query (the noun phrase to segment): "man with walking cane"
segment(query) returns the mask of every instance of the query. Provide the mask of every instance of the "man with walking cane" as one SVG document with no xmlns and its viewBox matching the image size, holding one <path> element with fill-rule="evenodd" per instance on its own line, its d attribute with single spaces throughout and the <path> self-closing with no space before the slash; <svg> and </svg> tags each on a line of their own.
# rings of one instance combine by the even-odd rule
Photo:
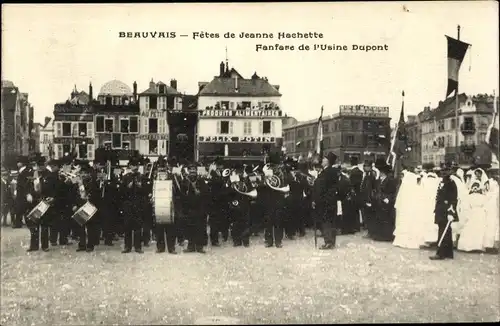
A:
<svg viewBox="0 0 500 326">
<path fill-rule="evenodd" d="M 456 184 L 450 177 L 452 168 L 450 163 L 445 163 L 442 168 L 442 180 L 438 187 L 434 212 L 435 216 L 435 224 L 437 224 L 439 229 L 438 234 L 438 239 L 439 239 L 437 252 L 434 256 L 428 257 L 432 260 L 443 260 L 447 258 L 453 259 L 453 245 L 451 223 L 454 222 L 458 222 L 457 208 L 458 196 Z"/>
</svg>

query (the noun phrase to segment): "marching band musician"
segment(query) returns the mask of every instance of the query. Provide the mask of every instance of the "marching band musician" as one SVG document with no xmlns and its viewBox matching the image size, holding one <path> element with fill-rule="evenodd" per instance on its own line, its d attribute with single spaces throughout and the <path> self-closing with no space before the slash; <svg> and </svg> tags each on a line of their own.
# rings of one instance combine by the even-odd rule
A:
<svg viewBox="0 0 500 326">
<path fill-rule="evenodd" d="M 14 206 L 15 212 L 13 222 L 13 228 L 22 228 L 24 215 L 27 213 L 28 207 L 32 203 L 28 203 L 27 197 L 29 193 L 30 189 L 30 182 L 28 178 L 31 174 L 30 170 L 27 166 L 28 162 L 28 158 L 24 156 L 20 156 L 17 163 L 18 167 L 18 171 L 17 180 L 16 190 L 14 193 Z"/>
<path fill-rule="evenodd" d="M 297 172 L 298 162 L 294 161 L 295 160 L 289 158 L 285 163 L 285 171 L 288 181 L 287 181 L 290 186 L 290 195 L 286 198 L 287 218 L 285 229 L 285 234 L 288 239 L 293 240 L 297 233 L 299 228 L 299 220 L 304 218 L 300 215 L 301 209 L 301 205 L 303 200 L 304 192 L 303 178 L 298 179 Z"/>
<path fill-rule="evenodd" d="M 32 173 L 30 177 L 29 193 L 28 197 L 31 197 L 31 202 L 28 198 L 28 210 L 33 209 L 45 197 L 50 204 L 54 199 L 55 194 L 54 190 L 57 185 L 53 183 L 49 175 L 45 174 L 39 178 L 35 178 L 35 171 L 31 169 Z M 42 250 L 46 252 L 49 251 L 49 231 L 51 216 L 50 212 L 46 212 L 46 214 L 38 221 L 27 218 L 26 223 L 30 231 L 30 244 L 28 252 L 34 251 L 38 251 L 41 243 Z"/>
<path fill-rule="evenodd" d="M 173 223 L 160 223 L 156 219 L 154 227 L 157 248 L 156 253 L 164 253 L 167 246 L 168 253 L 173 254 L 178 254 L 175 250 L 176 232 L 176 218 L 177 220 L 176 212 L 174 212 L 174 219 Z M 179 196 L 179 189 L 172 173 L 169 174 L 172 179 L 172 203 L 174 206 L 174 210 L 176 203 L 175 198 Z M 156 166 L 160 169 L 168 169 L 168 165 L 166 161 L 158 159 Z M 152 206 L 151 208 L 151 214 L 154 214 Z M 151 187 L 151 192 L 153 189 L 151 185 Z"/>
<path fill-rule="evenodd" d="M 249 247 L 250 227 L 249 215 L 250 197 L 239 192 L 233 189 L 228 192 L 227 196 L 229 207 L 229 213 L 232 223 L 231 234 L 233 241 L 233 246 L 235 247 L 242 246 Z M 237 174 L 242 175 L 243 166 L 238 165 L 234 167 Z M 241 180 L 244 182 L 247 180 Z"/>
<path fill-rule="evenodd" d="M 149 176 L 149 171 L 144 170 L 142 177 L 143 181 L 142 182 L 144 187 L 143 191 L 144 197 L 142 200 L 143 202 L 144 218 L 142 234 L 142 240 L 144 247 L 149 247 L 152 238 L 153 224 L 154 224 L 153 213 L 152 197 L 153 191 L 153 180 Z M 162 168 L 166 168 L 166 161 L 162 155 L 160 155 L 156 163 L 158 167 L 160 164 Z M 149 160 L 142 156 L 139 163 L 146 167 Z"/>
<path fill-rule="evenodd" d="M 87 201 L 98 208 L 99 204 L 99 185 L 97 179 L 97 175 L 87 162 L 76 162 L 80 167 L 80 173 L 78 183 L 79 194 L 75 203 L 76 205 L 72 207 L 74 213 L 78 208 L 83 206 Z M 94 251 L 95 245 L 99 245 L 99 238 L 98 219 L 94 219 L 92 218 L 83 225 L 78 225 L 77 227 L 79 240 L 78 245 L 77 252 L 81 252 L 83 251 L 90 252 Z"/>
<path fill-rule="evenodd" d="M 337 217 L 337 189 L 340 171 L 332 166 L 336 163 L 337 156 L 331 151 L 327 156 L 323 158 L 321 163 L 323 168 L 315 182 L 313 192 L 313 199 L 312 206 L 315 211 L 315 217 L 321 221 L 322 227 L 322 231 L 325 243 L 320 249 L 333 249 L 335 246 L 337 233 L 335 224 Z"/>
<path fill-rule="evenodd" d="M 264 203 L 264 208 L 265 246 L 270 247 L 274 245 L 278 248 L 282 248 L 282 240 L 284 235 L 283 222 L 285 212 L 285 197 L 283 193 L 273 190 L 268 185 L 259 190 L 259 196 L 262 195 L 262 199 Z M 269 159 L 270 169 L 276 168 L 280 163 L 280 157 L 278 153 L 269 153 Z"/>
<path fill-rule="evenodd" d="M 211 245 L 215 247 L 220 246 L 219 239 L 219 233 L 222 233 L 223 241 L 226 242 L 228 238 L 229 228 L 228 218 L 229 216 L 228 209 L 229 209 L 228 205 L 229 201 L 228 199 L 229 185 L 227 180 L 228 176 L 224 177 L 222 174 L 223 166 L 219 157 L 214 162 L 215 169 L 209 171 L 210 176 L 211 198 L 209 210 L 210 238 Z"/>
<path fill-rule="evenodd" d="M 144 195 L 143 190 L 142 177 L 138 170 L 139 160 L 135 157 L 130 157 L 128 165 L 130 170 L 122 176 L 122 188 L 123 200 L 122 204 L 124 217 L 124 249 L 121 253 L 130 253 L 132 249 L 132 244 L 137 253 L 143 253 L 142 246 L 143 207 L 141 204 Z"/>
<path fill-rule="evenodd" d="M 297 169 L 300 176 L 301 174 L 301 182 L 303 190 L 303 197 L 300 203 L 299 210 L 297 211 L 299 215 L 298 224 L 298 229 L 299 237 L 305 236 L 305 231 L 306 227 L 312 227 L 313 225 L 311 218 L 312 218 L 311 209 L 312 202 L 311 198 L 312 192 L 312 185 L 314 181 L 314 177 L 309 173 L 309 168 L 308 164 L 305 160 L 299 161 L 297 164 Z"/>
<path fill-rule="evenodd" d="M 188 247 L 184 252 L 188 253 L 193 252 L 205 253 L 203 246 L 205 241 L 206 231 L 206 212 L 205 214 L 203 203 L 201 199 L 202 192 L 206 191 L 203 186 L 206 182 L 199 182 L 196 165 L 193 164 L 188 167 L 188 174 L 183 183 L 183 193 L 186 199 L 184 208 L 186 213 L 185 218 L 185 235 L 188 241 Z"/>
</svg>

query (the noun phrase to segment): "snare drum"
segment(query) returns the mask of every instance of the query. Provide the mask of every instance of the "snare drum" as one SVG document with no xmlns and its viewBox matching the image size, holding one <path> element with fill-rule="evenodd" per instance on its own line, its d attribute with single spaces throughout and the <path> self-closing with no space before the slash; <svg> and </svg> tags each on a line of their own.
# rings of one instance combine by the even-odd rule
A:
<svg viewBox="0 0 500 326">
<path fill-rule="evenodd" d="M 81 226 L 85 225 L 95 214 L 97 212 L 97 208 L 89 202 L 86 202 L 85 204 L 76 211 L 72 217 L 77 223 Z"/>
<path fill-rule="evenodd" d="M 43 200 L 39 202 L 39 204 L 34 207 L 26 217 L 26 219 L 28 219 L 35 222 L 38 222 L 45 213 L 46 213 L 50 206 L 50 204 L 44 200 Z"/>
</svg>

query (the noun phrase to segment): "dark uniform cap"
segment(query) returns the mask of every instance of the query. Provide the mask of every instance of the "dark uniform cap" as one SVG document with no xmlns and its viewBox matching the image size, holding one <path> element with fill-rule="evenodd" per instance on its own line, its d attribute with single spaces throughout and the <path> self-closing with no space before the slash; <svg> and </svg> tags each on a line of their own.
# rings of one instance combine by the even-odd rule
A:
<svg viewBox="0 0 500 326">
<path fill-rule="evenodd" d="M 332 152 L 329 152 L 326 157 L 330 165 L 331 165 L 335 164 L 337 159 L 337 155 Z"/>
<path fill-rule="evenodd" d="M 23 163 L 21 164 L 27 165 L 29 162 L 29 160 L 27 156 L 21 156 L 23 155 L 19 156 L 18 155 L 17 162 L 19 163 Z"/>
<path fill-rule="evenodd" d="M 366 167 L 372 167 L 372 161 L 370 160 L 365 160 L 363 166 Z"/>
</svg>

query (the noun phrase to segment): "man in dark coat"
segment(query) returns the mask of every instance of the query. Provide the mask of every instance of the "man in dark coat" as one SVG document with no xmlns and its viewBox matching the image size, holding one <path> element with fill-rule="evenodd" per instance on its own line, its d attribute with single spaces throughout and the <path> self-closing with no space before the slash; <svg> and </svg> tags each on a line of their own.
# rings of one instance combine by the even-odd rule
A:
<svg viewBox="0 0 500 326">
<path fill-rule="evenodd" d="M 217 168 L 210 171 L 210 184 L 211 196 L 209 204 L 209 211 L 210 239 L 211 245 L 215 247 L 220 246 L 219 239 L 219 232 L 226 236 L 223 240 L 227 241 L 229 225 L 228 218 L 229 213 L 228 212 L 228 194 L 230 189 L 227 186 L 227 181 L 222 175 L 222 162 L 217 158 L 213 165 Z"/>
<path fill-rule="evenodd" d="M 350 226 L 352 227 L 351 230 L 355 232 L 360 232 L 360 207 L 358 198 L 360 197 L 361 184 L 363 179 L 363 172 L 358 166 L 359 162 L 358 157 L 352 155 L 350 163 L 352 167 L 349 173 L 349 180 L 353 191 L 353 195 L 352 202 L 353 200 L 352 213 L 352 218 Z"/>
<path fill-rule="evenodd" d="M 18 168 L 17 183 L 14 199 L 14 206 L 15 212 L 13 220 L 13 228 L 21 228 L 23 224 L 23 220 L 24 216 L 28 213 L 29 204 L 27 198 L 27 196 L 31 189 L 29 177 L 32 173 L 28 167 L 28 158 L 24 156 L 19 156 L 17 164 Z"/>
<path fill-rule="evenodd" d="M 370 224 L 375 218 L 376 210 L 374 204 L 374 196 L 376 189 L 376 176 L 372 168 L 372 162 L 368 160 L 364 162 L 363 168 L 364 172 L 360 187 L 359 196 L 359 204 L 361 209 L 362 215 L 362 223 L 367 230 L 368 228 L 368 238 L 370 235 Z"/>
<path fill-rule="evenodd" d="M 200 182 L 198 176 L 197 167 L 195 164 L 191 164 L 188 169 L 188 174 L 182 183 L 183 191 L 185 198 L 185 206 L 186 212 L 184 228 L 185 235 L 188 241 L 188 247 L 184 252 L 189 253 L 194 252 L 205 253 L 204 246 L 206 231 L 206 212 L 202 203 L 202 197 L 206 194 L 204 186 L 203 188 L 204 181 Z"/>
<path fill-rule="evenodd" d="M 374 230 L 370 232 L 373 239 L 379 241 L 393 241 L 394 237 L 393 234 L 395 226 L 396 213 L 395 208 L 395 204 L 398 188 L 398 180 L 396 180 L 391 172 L 391 167 L 382 159 L 376 161 L 376 168 L 379 170 L 380 174 L 379 180 L 377 180 L 377 193 L 375 206 L 376 208 L 375 223 L 371 224 Z"/>
<path fill-rule="evenodd" d="M 142 246 L 143 207 L 140 203 L 144 197 L 143 190 L 142 178 L 138 170 L 138 163 L 139 163 L 135 157 L 131 157 L 128 164 L 131 171 L 123 175 L 121 188 L 123 197 L 124 230 L 124 249 L 121 253 L 128 253 L 132 251 L 132 245 L 137 253 L 143 253 Z"/>
<path fill-rule="evenodd" d="M 337 156 L 332 152 L 323 158 L 321 163 L 323 168 L 315 182 L 312 196 L 313 200 L 312 204 L 313 208 L 316 212 L 314 216 L 322 221 L 322 231 L 325 243 L 320 249 L 334 249 L 336 242 L 336 234 L 337 232 L 335 223 L 337 219 L 337 199 L 338 201 L 337 190 L 340 171 L 332 166 L 336 163 Z"/>
<path fill-rule="evenodd" d="M 436 254 L 430 257 L 431 260 L 442 260 L 447 258 L 454 259 L 451 223 L 460 221 L 457 214 L 458 192 L 457 187 L 454 181 L 450 178 L 451 174 L 451 163 L 447 163 L 442 166 L 442 180 L 439 185 L 437 192 L 434 212 L 435 216 L 435 222 L 438 226 L 438 242 L 443 236 L 443 241 L 438 247 Z"/>
</svg>

